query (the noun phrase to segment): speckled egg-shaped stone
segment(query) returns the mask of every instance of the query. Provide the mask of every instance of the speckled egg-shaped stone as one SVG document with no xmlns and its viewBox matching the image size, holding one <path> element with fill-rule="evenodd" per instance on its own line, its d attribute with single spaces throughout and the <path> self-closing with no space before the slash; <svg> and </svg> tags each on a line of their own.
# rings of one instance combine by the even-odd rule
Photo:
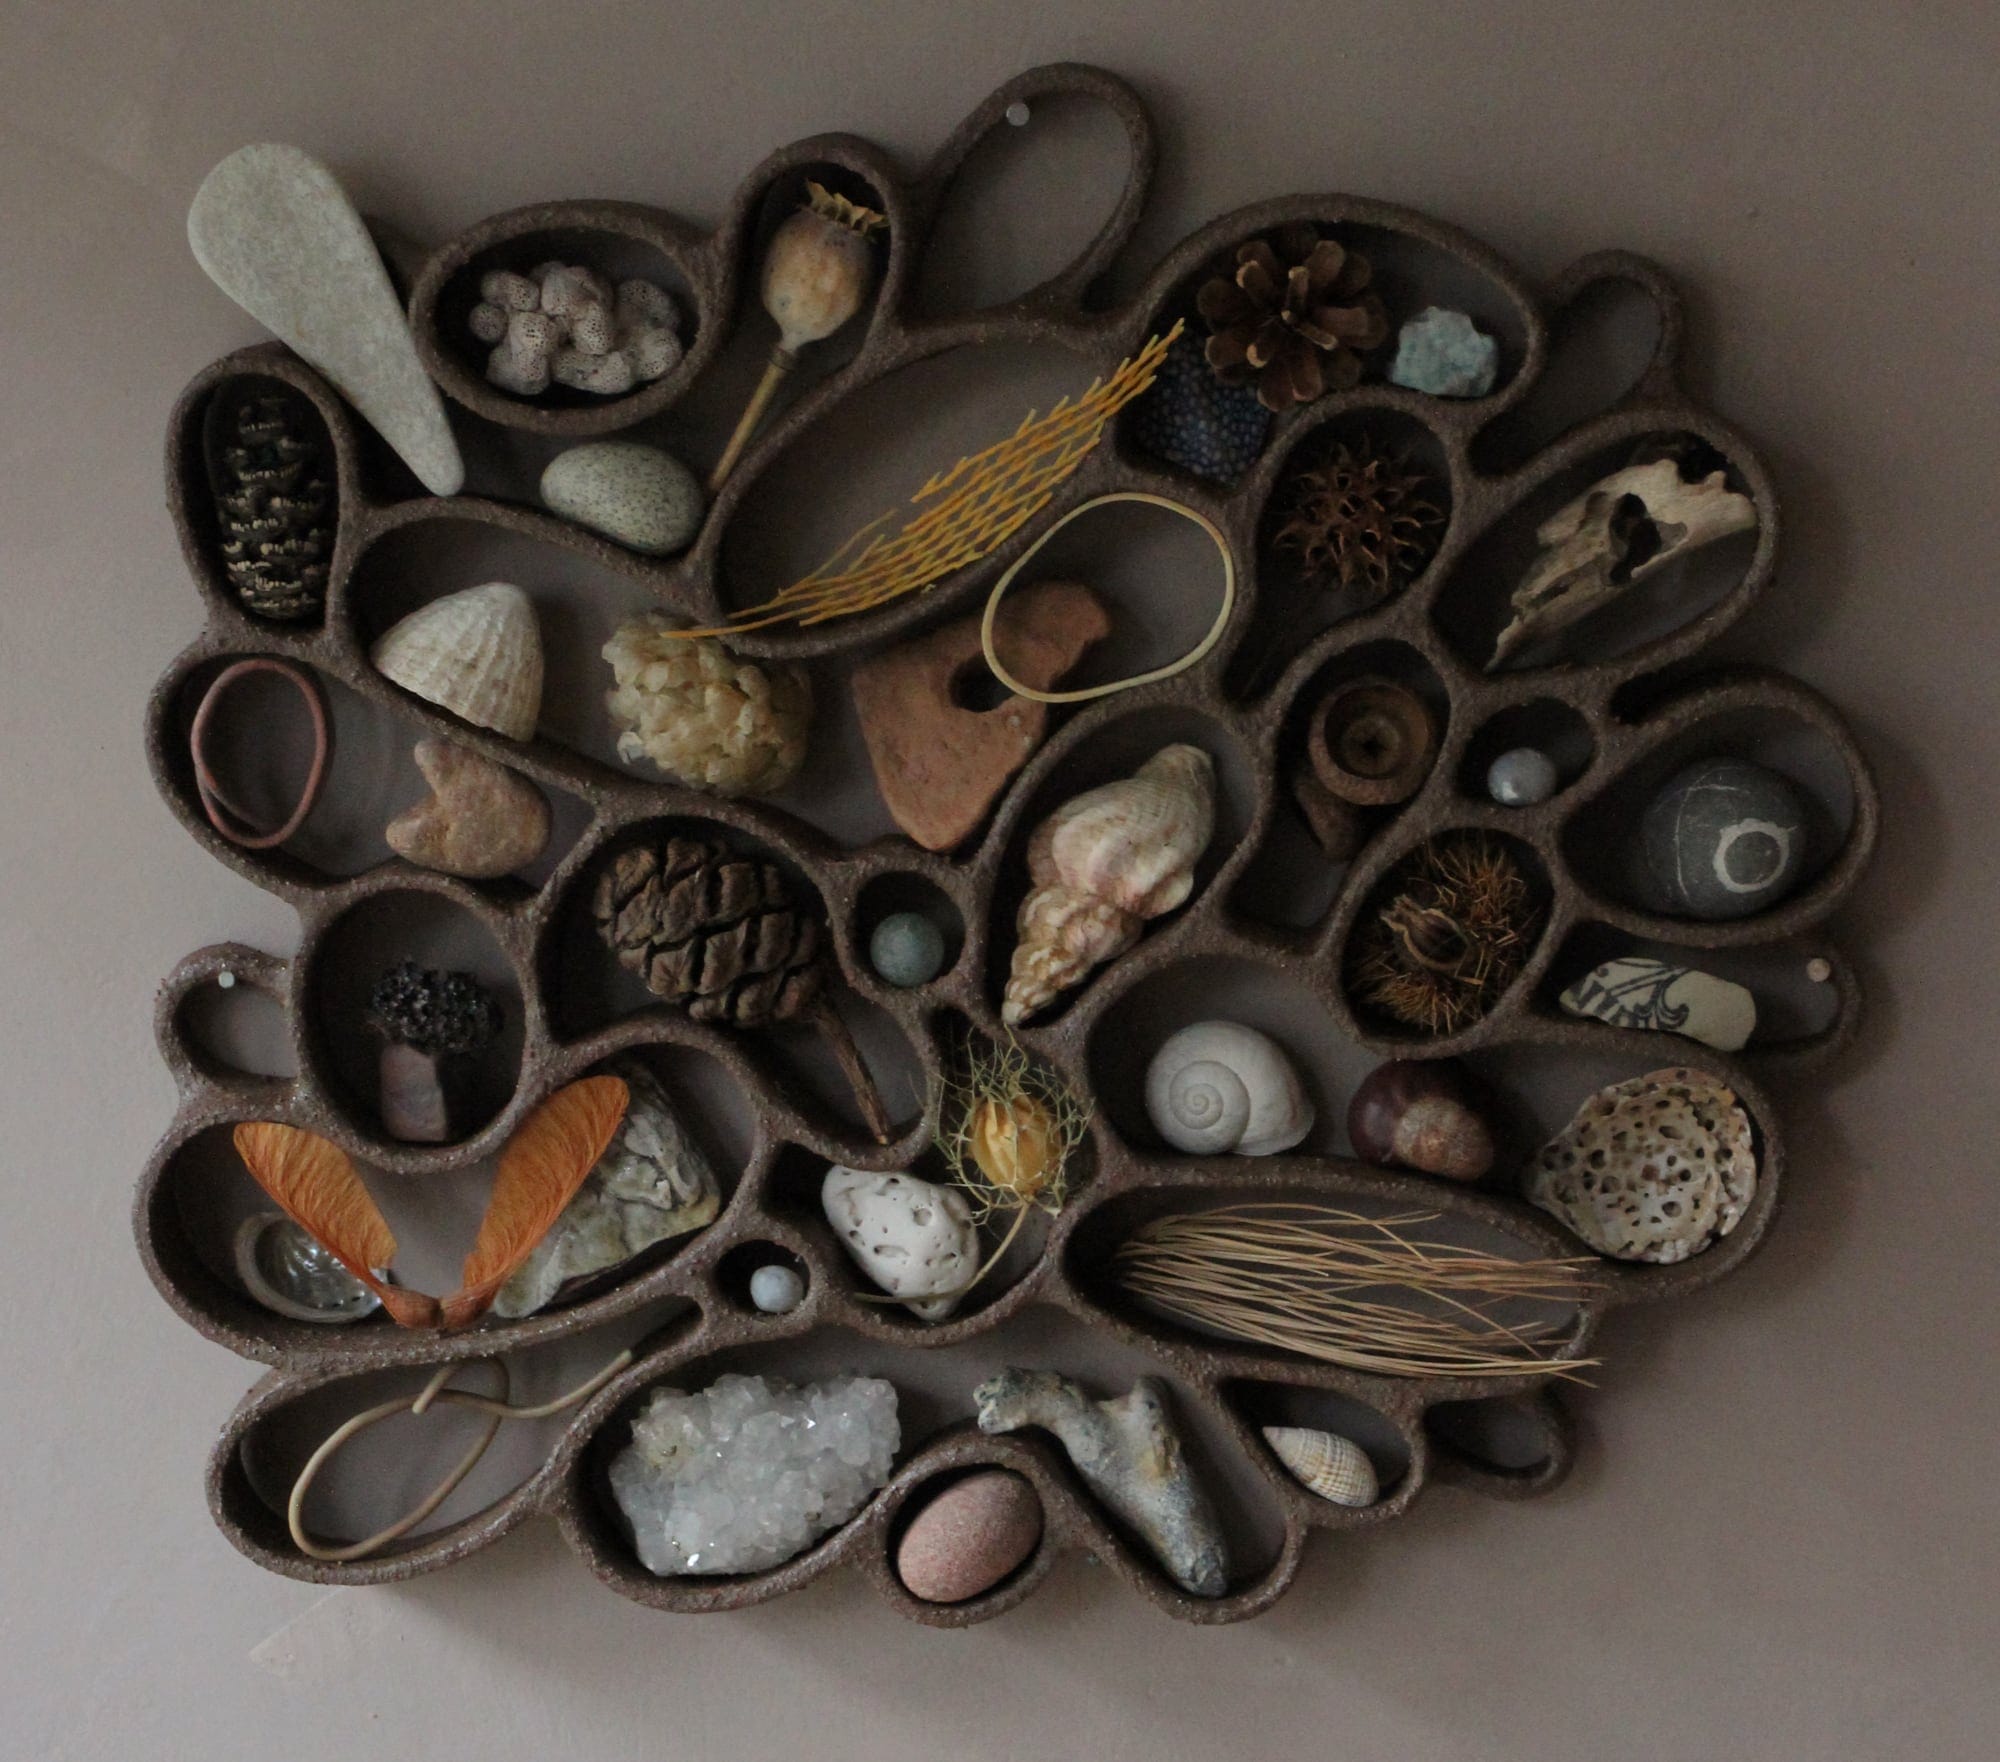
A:
<svg viewBox="0 0 2000 1762">
<path fill-rule="evenodd" d="M 672 455 L 656 447 L 628 441 L 604 441 L 577 446 L 558 455 L 545 469 L 540 484 L 541 500 L 553 512 L 629 548 L 652 556 L 680 551 L 690 542 L 700 523 L 704 505 L 703 489 L 691 471 Z"/>
<path fill-rule="evenodd" d="M 1673 777 L 1647 806 L 1641 826 L 1646 861 L 1669 910 L 1707 921 L 1744 917 L 1774 904 L 1795 886 L 1805 857 L 1806 807 L 1798 789 L 1786 778 L 1762 766 L 1740 759 L 1709 759 L 1691 765 Z"/>
<path fill-rule="evenodd" d="M 895 1553 L 896 1574 L 912 1595 L 931 1603 L 958 1603 L 977 1597 L 997 1585 L 1032 1556 L 1042 1536 L 1043 1518 L 1039 1497 L 1023 1476 L 1006 1470 L 986 1470 L 954 1482 L 926 1503 L 911 1521 Z"/>
<path fill-rule="evenodd" d="M 908 911 L 890 914 L 875 927 L 869 942 L 869 963 L 884 981 L 902 989 L 927 983 L 943 969 L 946 951 L 943 934 L 937 925 L 921 913 Z"/>
<path fill-rule="evenodd" d="M 1555 795 L 1560 782 L 1559 770 L 1548 755 L 1533 747 L 1520 747 L 1504 752 L 1494 759 L 1487 773 L 1488 793 L 1494 801 L 1504 806 L 1521 807 L 1539 804 Z"/>
</svg>

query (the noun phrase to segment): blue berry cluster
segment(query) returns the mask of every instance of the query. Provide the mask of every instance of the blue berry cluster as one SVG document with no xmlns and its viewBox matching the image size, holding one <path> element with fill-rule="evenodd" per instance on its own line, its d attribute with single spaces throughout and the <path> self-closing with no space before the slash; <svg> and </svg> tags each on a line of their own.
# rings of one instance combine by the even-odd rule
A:
<svg viewBox="0 0 2000 1762">
<path fill-rule="evenodd" d="M 1265 443 L 1272 419 L 1251 386 L 1230 387 L 1217 380 L 1205 361 L 1201 340 L 1187 333 L 1172 346 L 1152 385 L 1131 407 L 1129 434 L 1136 447 L 1197 476 L 1220 483 L 1232 483 L 1250 467 Z"/>
</svg>

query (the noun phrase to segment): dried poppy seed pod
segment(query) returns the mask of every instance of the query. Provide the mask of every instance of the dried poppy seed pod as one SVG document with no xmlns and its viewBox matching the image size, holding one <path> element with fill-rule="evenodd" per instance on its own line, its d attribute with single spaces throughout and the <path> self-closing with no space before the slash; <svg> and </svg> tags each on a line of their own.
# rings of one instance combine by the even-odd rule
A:
<svg viewBox="0 0 2000 1762">
<path fill-rule="evenodd" d="M 860 311 L 874 284 L 877 268 L 872 238 L 888 226 L 885 216 L 809 181 L 807 204 L 779 225 L 766 247 L 760 297 L 781 334 L 767 367 L 710 478 L 708 488 L 713 494 L 734 468 L 802 348 L 830 338 Z"/>
<path fill-rule="evenodd" d="M 1461 1066 L 1446 1060 L 1394 1060 L 1380 1066 L 1355 1090 L 1348 1112 L 1348 1133 L 1357 1155 L 1372 1163 L 1398 1165 L 1455 1180 L 1476 1181 L 1494 1164 L 1495 1148 L 1491 1130 L 1474 1105 L 1470 1081 Z"/>
</svg>

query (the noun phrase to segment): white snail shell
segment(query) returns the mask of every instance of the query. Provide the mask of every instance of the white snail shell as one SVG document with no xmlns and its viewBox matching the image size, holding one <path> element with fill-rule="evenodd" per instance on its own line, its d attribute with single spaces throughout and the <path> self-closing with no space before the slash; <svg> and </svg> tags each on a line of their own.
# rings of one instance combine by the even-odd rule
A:
<svg viewBox="0 0 2000 1762">
<path fill-rule="evenodd" d="M 1145 1090 L 1146 1111 L 1155 1129 L 1173 1148 L 1195 1154 L 1267 1155 L 1295 1147 L 1310 1131 L 1316 1114 L 1286 1053 L 1268 1036 L 1235 1022 L 1217 1020 L 1195 1023 L 1177 1032 L 1161 1047 L 1148 1068 Z"/>
</svg>

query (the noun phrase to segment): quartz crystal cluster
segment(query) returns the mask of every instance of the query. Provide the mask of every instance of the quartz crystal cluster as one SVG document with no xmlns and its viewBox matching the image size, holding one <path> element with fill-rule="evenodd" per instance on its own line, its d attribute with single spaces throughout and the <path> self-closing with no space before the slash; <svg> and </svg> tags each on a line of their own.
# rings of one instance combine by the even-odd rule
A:
<svg viewBox="0 0 2000 1762">
<path fill-rule="evenodd" d="M 646 1568 L 661 1575 L 742 1573 L 767 1569 L 786 1561 L 853 1515 L 888 1478 L 900 1440 L 896 1390 L 880 1378 L 842 1377 L 796 1387 L 774 1379 L 728 1373 L 694 1394 L 666 1387 L 655 1392 L 634 1424 L 632 1442 L 611 1462 L 609 1481 Z"/>
</svg>

